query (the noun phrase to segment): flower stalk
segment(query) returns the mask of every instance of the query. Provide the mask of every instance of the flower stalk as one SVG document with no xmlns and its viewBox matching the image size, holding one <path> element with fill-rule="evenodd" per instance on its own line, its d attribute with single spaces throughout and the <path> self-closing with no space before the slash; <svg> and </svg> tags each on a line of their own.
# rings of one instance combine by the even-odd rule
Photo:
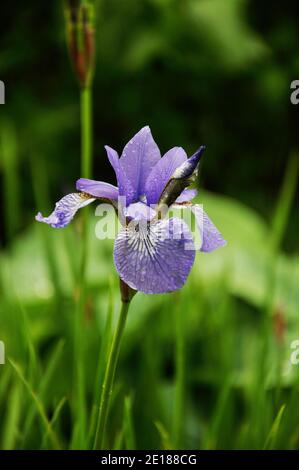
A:
<svg viewBox="0 0 299 470">
<path fill-rule="evenodd" d="M 96 432 L 94 442 L 93 450 L 99 450 L 103 449 L 106 431 L 106 427 L 109 411 L 114 382 L 115 373 L 119 356 L 121 341 L 125 326 L 131 300 L 135 292 L 127 286 L 121 280 L 121 291 L 122 299 L 121 310 L 111 346 L 106 367 L 102 389 Z"/>
<path fill-rule="evenodd" d="M 92 87 L 95 65 L 95 26 L 94 22 L 95 12 L 95 6 L 93 2 L 78 0 L 66 0 L 65 7 L 66 29 L 66 36 L 69 53 L 74 72 L 79 84 L 80 88 L 81 142 L 81 175 L 86 178 L 91 178 L 92 156 Z"/>
<path fill-rule="evenodd" d="M 94 24 L 95 6 L 93 1 L 79 0 L 65 0 L 66 39 L 72 66 L 80 88 L 80 116 L 81 138 L 81 175 L 86 178 L 90 178 L 92 173 L 92 159 L 93 143 L 92 120 L 92 86 L 95 64 L 95 29 Z M 83 347 L 81 336 L 86 299 L 86 291 L 85 282 L 88 253 L 88 213 L 85 213 L 82 220 L 82 250 L 80 268 L 77 283 L 78 283 L 77 294 L 77 313 L 75 321 L 74 342 L 75 374 L 75 387 L 78 397 L 78 405 L 76 411 L 76 421 L 77 425 L 73 440 L 74 447 L 82 440 L 78 436 L 84 436 L 85 432 L 86 418 L 85 387 Z"/>
<path fill-rule="evenodd" d="M 86 178 L 90 178 L 92 171 L 92 140 L 93 142 L 92 133 L 92 90 L 90 86 L 82 88 L 80 92 L 80 103 L 81 125 L 81 174 Z"/>
</svg>

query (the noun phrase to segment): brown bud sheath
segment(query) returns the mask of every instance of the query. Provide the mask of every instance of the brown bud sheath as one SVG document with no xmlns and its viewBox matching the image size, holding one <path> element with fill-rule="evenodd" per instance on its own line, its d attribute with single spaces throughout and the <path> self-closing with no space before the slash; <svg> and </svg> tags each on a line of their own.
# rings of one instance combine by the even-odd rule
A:
<svg viewBox="0 0 299 470">
<path fill-rule="evenodd" d="M 67 0 L 65 10 L 67 43 L 72 64 L 77 78 L 81 87 L 85 88 L 89 86 L 93 77 L 95 57 L 95 43 L 94 12 L 94 8 L 93 4 L 82 4 L 78 1 L 71 0 Z"/>
</svg>

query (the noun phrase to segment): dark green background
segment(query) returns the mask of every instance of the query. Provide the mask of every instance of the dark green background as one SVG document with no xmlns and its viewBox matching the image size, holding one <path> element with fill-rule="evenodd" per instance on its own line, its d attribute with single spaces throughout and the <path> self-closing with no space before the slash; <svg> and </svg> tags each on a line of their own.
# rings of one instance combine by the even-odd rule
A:
<svg viewBox="0 0 299 470">
<path fill-rule="evenodd" d="M 202 185 L 210 190 L 233 196 L 251 206 L 269 219 L 289 154 L 298 147 L 298 108 L 290 104 L 290 83 L 299 76 L 298 44 L 299 36 L 296 2 L 219 0 L 210 1 L 168 0 L 101 0 L 97 23 L 97 67 L 94 86 L 95 140 L 94 176 L 112 181 L 114 177 L 105 157 L 103 145 L 110 144 L 120 151 L 132 135 L 145 124 L 149 124 L 156 139 L 164 152 L 173 145 L 181 145 L 191 154 L 202 142 L 208 146 L 202 169 Z M 45 161 L 53 197 L 79 177 L 79 128 L 77 87 L 71 72 L 65 45 L 62 1 L 40 2 L 30 0 L 18 8 L 5 1 L 1 8 L 1 44 L 0 67 L 1 78 L 6 84 L 6 106 L 1 108 L 1 114 L 12 121 L 16 132 L 20 156 L 19 169 L 22 176 L 20 183 L 22 197 L 20 203 L 23 215 L 18 225 L 27 225 L 32 205 L 32 193 L 28 170 L 28 153 L 35 152 Z M 285 246 L 294 249 L 298 227 L 293 216 Z"/>
</svg>

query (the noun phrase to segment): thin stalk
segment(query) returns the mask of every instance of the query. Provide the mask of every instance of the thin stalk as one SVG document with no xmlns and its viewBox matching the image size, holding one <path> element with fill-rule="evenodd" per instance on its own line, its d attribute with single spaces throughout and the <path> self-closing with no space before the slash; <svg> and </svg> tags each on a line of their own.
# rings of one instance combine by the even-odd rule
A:
<svg viewBox="0 0 299 470">
<path fill-rule="evenodd" d="M 105 372 L 104 380 L 102 390 L 96 431 L 94 443 L 94 449 L 102 449 L 104 441 L 107 421 L 113 387 L 115 372 L 118 360 L 122 335 L 123 335 L 125 325 L 129 308 L 129 302 L 122 302 L 122 305 L 117 325 L 111 346 Z"/>
<path fill-rule="evenodd" d="M 184 321 L 181 309 L 177 307 L 175 312 L 176 342 L 176 352 L 175 356 L 176 372 L 175 397 L 174 410 L 173 433 L 173 440 L 175 448 L 179 449 L 181 445 L 182 434 L 182 430 L 184 419 L 185 384 L 186 382 L 185 353 L 185 344 Z"/>
<path fill-rule="evenodd" d="M 86 434 L 86 412 L 85 389 L 84 360 L 84 334 L 82 334 L 83 323 L 86 295 L 86 270 L 88 258 L 88 207 L 82 214 L 82 248 L 80 268 L 77 289 L 77 302 L 74 337 L 74 358 L 75 388 L 77 395 L 77 402 L 75 411 L 76 415 L 76 424 L 73 439 L 73 448 L 81 447 Z M 91 178 L 92 158 L 92 91 L 90 86 L 81 88 L 80 93 L 80 109 L 81 131 L 81 176 L 87 178 Z"/>
<path fill-rule="evenodd" d="M 80 104 L 81 126 L 81 173 L 82 177 L 87 178 L 91 178 L 92 156 L 92 90 L 90 86 L 81 89 L 80 94 Z"/>
</svg>

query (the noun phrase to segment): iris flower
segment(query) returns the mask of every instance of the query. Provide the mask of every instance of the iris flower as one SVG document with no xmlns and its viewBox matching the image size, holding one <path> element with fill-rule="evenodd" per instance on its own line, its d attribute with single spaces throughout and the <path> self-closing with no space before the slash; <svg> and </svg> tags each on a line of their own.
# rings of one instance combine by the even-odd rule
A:
<svg viewBox="0 0 299 470">
<path fill-rule="evenodd" d="M 162 157 L 159 149 L 152 136 L 150 129 L 147 125 L 139 131 L 126 145 L 120 158 L 117 152 L 110 147 L 105 147 L 110 162 L 116 174 L 117 187 L 108 183 L 81 178 L 76 183 L 77 192 L 64 197 L 57 203 L 53 212 L 46 218 L 39 212 L 35 219 L 56 228 L 65 227 L 73 218 L 79 209 L 97 200 L 111 203 L 117 209 L 123 227 L 115 239 L 114 254 L 115 266 L 122 281 L 134 290 L 151 294 L 175 291 L 184 285 L 194 262 L 196 249 L 188 225 L 178 217 L 166 218 L 167 208 L 184 206 L 193 212 L 201 235 L 201 244 L 200 251 L 211 252 L 226 243 L 221 234 L 200 206 L 191 202 L 198 192 L 188 188 L 196 176 L 200 158 L 204 150 L 203 146 L 189 159 L 182 147 L 173 147 Z M 118 204 L 119 199 L 122 203 Z"/>
</svg>

